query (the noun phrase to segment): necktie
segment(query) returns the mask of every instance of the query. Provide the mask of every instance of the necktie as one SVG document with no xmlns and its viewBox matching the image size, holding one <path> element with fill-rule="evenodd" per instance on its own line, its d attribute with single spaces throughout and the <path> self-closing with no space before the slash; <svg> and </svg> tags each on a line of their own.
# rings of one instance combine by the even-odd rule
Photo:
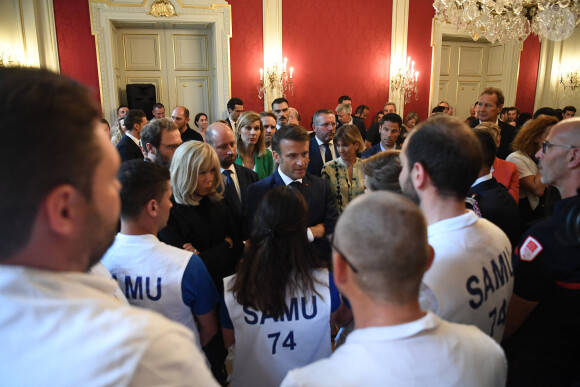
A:
<svg viewBox="0 0 580 387">
<path fill-rule="evenodd" d="M 241 199 L 238 194 L 234 183 L 231 177 L 232 170 L 225 170 L 221 173 L 225 176 L 226 183 L 225 194 L 226 197 L 229 197 L 230 202 L 234 204 L 236 209 L 240 212 L 241 210 Z"/>
<path fill-rule="evenodd" d="M 333 160 L 333 158 L 332 153 L 330 149 L 330 145 L 328 143 L 324 143 L 323 145 L 325 149 L 325 162 L 327 162 Z"/>
<path fill-rule="evenodd" d="M 298 181 L 294 181 L 289 184 L 289 185 L 293 188 L 299 191 L 301 191 L 302 185 L 302 183 Z"/>
<path fill-rule="evenodd" d="M 232 182 L 231 175 L 231 170 L 225 170 L 221 173 L 223 173 L 226 179 L 226 184 L 228 187 L 231 186 Z"/>
</svg>

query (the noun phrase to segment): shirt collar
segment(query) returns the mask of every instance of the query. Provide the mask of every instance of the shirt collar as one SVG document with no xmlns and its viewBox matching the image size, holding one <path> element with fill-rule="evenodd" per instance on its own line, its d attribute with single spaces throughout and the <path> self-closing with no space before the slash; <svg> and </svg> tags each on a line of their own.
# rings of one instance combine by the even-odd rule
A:
<svg viewBox="0 0 580 387">
<path fill-rule="evenodd" d="M 222 173 L 225 171 L 223 170 L 228 170 L 232 172 L 234 174 L 236 173 L 235 169 L 234 164 L 232 164 L 226 169 L 225 169 L 221 167 L 220 168 L 220 173 Z"/>
<path fill-rule="evenodd" d="M 138 139 L 129 133 L 129 132 L 128 130 L 125 134 L 131 139 L 132 139 L 134 143 L 135 142 L 136 145 L 140 147 L 140 143 L 139 139 Z"/>
<path fill-rule="evenodd" d="M 476 185 L 488 180 L 492 179 L 493 178 L 491 171 L 490 173 L 480 177 L 477 179 L 475 181 L 471 186 L 472 187 L 476 186 Z"/>
<path fill-rule="evenodd" d="M 286 185 L 288 185 L 294 181 L 298 181 L 298 182 L 302 183 L 302 179 L 293 180 L 282 172 L 280 169 L 281 168 L 278 168 L 278 172 L 280 176 L 285 184 Z"/>
<path fill-rule="evenodd" d="M 321 141 L 318 137 L 314 136 L 314 138 L 315 138 L 317 142 L 319 147 L 325 143 Z M 332 145 L 333 145 L 333 140 L 332 140 L 327 144 Z"/>
<path fill-rule="evenodd" d="M 442 220 L 432 224 L 428 226 L 428 238 L 436 237 L 439 233 L 448 233 L 449 231 L 456 230 L 470 226 L 478 220 L 478 218 L 473 211 L 466 210 L 464 214 L 454 217 Z"/>
<path fill-rule="evenodd" d="M 420 332 L 433 329 L 440 325 L 441 319 L 431 312 L 427 312 L 424 316 L 417 320 L 401 324 L 389 326 L 381 326 L 356 329 L 347 337 L 347 343 L 374 342 L 384 340 L 397 340 L 407 338 L 419 334 Z"/>
</svg>

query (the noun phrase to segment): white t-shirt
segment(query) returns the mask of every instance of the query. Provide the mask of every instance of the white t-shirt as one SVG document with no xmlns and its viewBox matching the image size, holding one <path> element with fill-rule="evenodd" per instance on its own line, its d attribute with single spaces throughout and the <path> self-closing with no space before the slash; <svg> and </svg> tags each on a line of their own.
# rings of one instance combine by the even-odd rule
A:
<svg viewBox="0 0 580 387">
<path fill-rule="evenodd" d="M 203 315 L 212 311 L 219 300 L 218 292 L 208 272 L 200 258 L 185 250 L 168 245 L 160 241 L 153 234 L 137 235 L 129 235 L 118 233 L 113 244 L 103 257 L 101 261 L 116 279 L 130 304 L 157 311 L 172 320 L 183 324 L 194 332 L 196 341 L 201 348 L 198 330 L 195 323 L 193 315 Z"/>
<path fill-rule="evenodd" d="M 279 320 L 252 309 L 243 307 L 237 303 L 230 289 L 235 276 L 224 278 L 225 304 L 234 329 L 235 337 L 235 345 L 231 386 L 278 386 L 288 371 L 297 367 L 301 367 L 331 355 L 330 319 L 332 298 L 337 299 L 338 293 L 331 297 L 329 286 L 329 274 L 327 270 L 318 270 L 313 274 L 319 283 L 315 282 L 315 288 L 322 298 L 314 293 L 310 295 L 298 294 L 288 295 L 286 301 L 290 311 Z"/>
<path fill-rule="evenodd" d="M 527 155 L 520 151 L 517 151 L 510 154 L 505 160 L 515 164 L 517 168 L 518 172 L 518 176 L 520 180 L 528 176 L 534 176 L 538 174 L 539 170 L 537 164 Z M 529 202 L 531 209 L 535 210 L 539 203 L 539 197 L 531 193 L 527 192 L 520 188 L 519 199 L 527 198 Z"/>
<path fill-rule="evenodd" d="M 282 387 L 315 386 L 499 386 L 505 385 L 507 373 L 507 363 L 501 347 L 475 327 L 450 323 L 431 313 L 427 313 L 422 319 L 394 326 L 374 327 L 354 330 L 348 337 L 345 344 L 336 350 L 330 358 L 321 360 L 303 368 L 290 371 L 282 383 Z"/>
<path fill-rule="evenodd" d="M 505 233 L 495 225 L 487 220 L 478 218 L 471 210 L 464 214 L 456 217 L 443 220 L 428 226 L 428 240 L 435 252 L 433 264 L 424 275 L 423 281 L 433 292 L 437 299 L 437 315 L 451 322 L 475 325 L 500 343 L 503 334 L 507 309 L 513 290 L 514 279 L 511 258 L 511 245 Z"/>
<path fill-rule="evenodd" d="M 56 272 L 31 269 L 18 266 L 0 265 L 0 325 L 1 329 L 0 364 L 0 380 L 13 386 L 39 386 L 48 384 L 62 386 L 158 386 L 162 385 L 181 386 L 217 386 L 200 351 L 195 345 L 191 331 L 165 318 L 159 314 L 124 304 L 112 295 L 117 285 L 115 281 L 85 273 L 71 272 Z"/>
</svg>

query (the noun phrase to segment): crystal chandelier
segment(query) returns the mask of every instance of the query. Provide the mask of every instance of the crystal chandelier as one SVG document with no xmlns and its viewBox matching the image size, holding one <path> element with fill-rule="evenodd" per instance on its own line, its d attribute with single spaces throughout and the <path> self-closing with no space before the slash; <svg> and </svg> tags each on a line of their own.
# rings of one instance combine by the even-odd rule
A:
<svg viewBox="0 0 580 387">
<path fill-rule="evenodd" d="M 258 95 L 261 100 L 268 90 L 272 93 L 276 91 L 276 95 L 284 97 L 286 96 L 286 91 L 289 89 L 293 96 L 293 67 L 290 67 L 288 74 L 287 69 L 287 58 L 284 58 L 283 67 L 281 67 L 277 62 L 274 66 L 267 68 L 265 74 L 263 69 L 260 69 L 260 82 L 258 88 Z"/>
<path fill-rule="evenodd" d="M 560 82 L 563 85 L 564 89 L 569 88 L 574 91 L 576 88 L 580 88 L 580 75 L 577 69 L 576 71 L 572 71 L 568 72 L 564 75 L 561 75 Z"/>
<path fill-rule="evenodd" d="M 404 99 L 405 104 L 409 103 L 412 95 L 415 94 L 415 99 L 418 100 L 417 90 L 418 92 L 417 82 L 418 84 L 418 75 L 419 73 L 414 70 L 415 63 L 409 56 L 405 67 L 400 67 L 395 74 L 391 76 L 390 85 L 391 89 L 403 93 Z"/>
<path fill-rule="evenodd" d="M 467 33 L 475 40 L 483 36 L 492 43 L 499 43 L 504 44 L 513 40 L 524 41 L 531 32 L 539 37 L 555 41 L 565 40 L 572 34 L 575 28 L 580 22 L 580 0 L 435 0 L 433 4 L 437 18 L 456 26 L 458 30 Z"/>
</svg>

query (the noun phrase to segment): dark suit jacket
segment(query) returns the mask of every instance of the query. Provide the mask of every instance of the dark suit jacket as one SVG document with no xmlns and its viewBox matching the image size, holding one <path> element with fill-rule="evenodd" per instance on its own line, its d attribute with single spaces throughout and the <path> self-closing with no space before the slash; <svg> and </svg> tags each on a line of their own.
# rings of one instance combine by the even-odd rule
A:
<svg viewBox="0 0 580 387">
<path fill-rule="evenodd" d="M 354 125 L 358 128 L 363 140 L 364 141 L 366 137 L 366 127 L 363 121 L 356 117 L 352 116 L 353 124 Z M 338 120 L 338 116 L 336 116 L 337 128 L 337 130 L 340 126 L 344 125 Z"/>
<path fill-rule="evenodd" d="M 330 186 L 327 180 L 321 178 L 307 173 L 302 180 L 302 193 L 306 201 L 309 212 L 309 227 L 322 223 L 324 224 L 326 235 L 332 234 L 338 217 L 335 200 Z M 277 170 L 272 175 L 253 184 L 248 187 L 247 198 L 247 205 L 249 225 L 250 230 L 258 205 L 267 192 L 276 187 L 285 185 Z M 322 254 L 322 257 L 326 260 L 330 260 L 330 245 L 325 237 L 320 239 L 315 239 L 314 244 Z"/>
<path fill-rule="evenodd" d="M 235 224 L 240 230 L 244 241 L 249 237 L 249 232 L 247 229 L 247 222 L 246 218 L 247 214 L 246 202 L 247 196 L 247 190 L 249 186 L 259 180 L 257 173 L 245 167 L 235 164 L 234 166 L 239 185 L 241 197 L 241 203 L 234 186 L 226 186 L 224 197 L 226 204 L 227 204 Z"/>
<path fill-rule="evenodd" d="M 315 176 L 321 177 L 321 172 L 324 165 L 324 162 L 321 155 L 318 143 L 315 136 L 313 136 L 310 141 L 309 148 L 309 158 L 310 160 L 307 168 L 307 172 Z M 335 154 L 338 158 L 338 153 L 336 149 L 336 144 L 335 146 Z"/>
<path fill-rule="evenodd" d="M 183 142 L 191 141 L 193 140 L 203 142 L 203 138 L 201 134 L 194 130 L 187 123 L 187 129 L 182 133 L 181 134 L 181 138 Z"/>
<path fill-rule="evenodd" d="M 367 131 L 365 140 L 370 142 L 372 146 L 377 145 L 380 141 L 380 131 L 379 133 L 380 126 L 378 122 L 371 124 L 371 126 Z"/>
<path fill-rule="evenodd" d="M 483 217 L 495 224 L 504 231 L 510 240 L 513 248 L 519 241 L 520 235 L 522 228 L 522 220 L 519 208 L 507 189 L 503 185 L 499 184 L 495 178 L 482 182 L 470 188 L 468 196 L 475 195 L 480 210 Z"/>
<path fill-rule="evenodd" d="M 513 126 L 498 119 L 498 125 L 501 130 L 501 137 L 499 146 L 497 150 L 496 156 L 501 159 L 505 160 L 510 153 L 512 153 L 511 145 L 516 134 L 516 128 Z M 470 120 L 470 126 L 473 128 L 480 124 L 480 120 Z"/>
<path fill-rule="evenodd" d="M 379 142 L 379 144 L 376 145 L 368 149 L 362 153 L 361 158 L 361 159 L 365 159 L 370 157 L 382 151 Z M 400 150 L 401 148 L 402 147 L 398 144 L 396 144 L 395 147 L 395 149 Z"/>
<path fill-rule="evenodd" d="M 122 162 L 127 161 L 133 159 L 139 159 L 143 160 L 144 158 L 141 148 L 135 144 L 135 142 L 125 134 L 124 134 L 120 141 L 116 147 L 121 157 Z"/>
</svg>

